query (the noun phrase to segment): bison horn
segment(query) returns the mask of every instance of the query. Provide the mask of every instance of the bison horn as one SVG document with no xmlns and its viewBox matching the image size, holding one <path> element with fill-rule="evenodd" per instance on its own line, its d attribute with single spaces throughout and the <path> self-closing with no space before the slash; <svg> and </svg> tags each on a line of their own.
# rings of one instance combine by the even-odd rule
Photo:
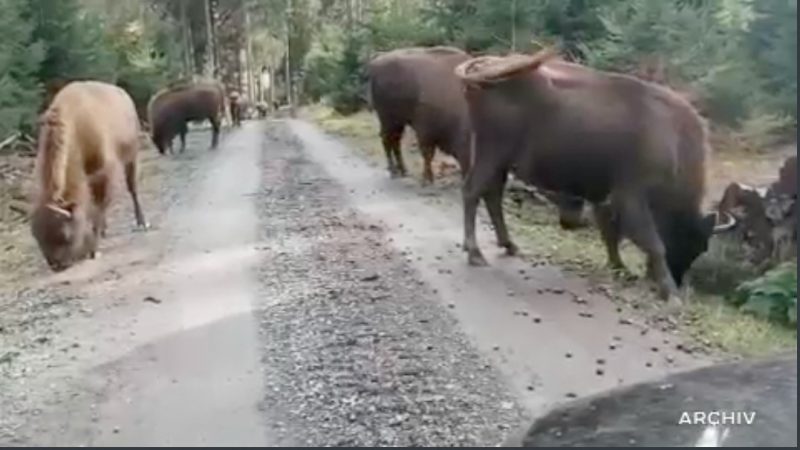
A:
<svg viewBox="0 0 800 450">
<path fill-rule="evenodd" d="M 45 206 L 52 211 L 69 219 L 72 218 L 72 213 L 68 210 L 52 204 L 49 204 Z"/>
<path fill-rule="evenodd" d="M 736 219 L 733 215 L 726 212 L 714 212 L 716 220 L 716 224 L 713 229 L 713 233 L 721 233 L 729 230 L 735 227 L 737 223 Z M 728 217 L 726 223 L 719 223 L 720 216 Z"/>
</svg>

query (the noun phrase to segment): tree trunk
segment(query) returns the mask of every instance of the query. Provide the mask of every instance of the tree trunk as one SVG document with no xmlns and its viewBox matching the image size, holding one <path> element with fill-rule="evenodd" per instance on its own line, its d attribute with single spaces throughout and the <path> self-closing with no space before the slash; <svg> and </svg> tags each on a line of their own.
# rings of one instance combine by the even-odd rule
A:
<svg viewBox="0 0 800 450">
<path fill-rule="evenodd" d="M 285 84 L 287 104 L 291 107 L 293 106 L 292 88 L 291 63 L 291 23 L 293 14 L 292 5 L 292 0 L 288 0 L 286 27 L 286 63 L 285 72 L 286 70 L 285 78 L 286 76 Z"/>
<path fill-rule="evenodd" d="M 275 96 L 274 94 L 275 90 L 273 87 L 275 84 L 275 69 L 271 63 L 269 69 L 270 75 L 271 85 L 269 89 L 269 103 L 268 108 L 271 112 L 273 109 L 275 100 Z"/>
<path fill-rule="evenodd" d="M 243 6 L 244 10 L 245 33 L 246 45 L 246 62 L 245 66 L 247 85 L 247 91 L 248 99 L 251 103 L 255 100 L 254 85 L 255 87 L 254 72 L 254 68 L 252 59 L 253 51 L 252 47 L 251 30 L 249 8 L 246 2 Z"/>
<path fill-rule="evenodd" d="M 517 4 L 516 0 L 511 0 L 511 48 L 512 52 L 516 52 L 516 43 L 517 37 L 516 22 L 517 14 L 516 7 L 517 9 Z"/>
<path fill-rule="evenodd" d="M 188 18 L 186 7 L 186 2 L 189 0 L 181 0 L 180 5 L 181 23 L 182 33 L 184 52 L 185 76 L 190 78 L 194 71 L 194 65 L 193 44 L 191 36 L 191 24 Z"/>
<path fill-rule="evenodd" d="M 206 77 L 215 78 L 217 73 L 216 61 L 216 48 L 214 36 L 212 16 L 212 7 L 211 0 L 205 0 L 205 5 L 206 39 L 206 62 L 205 73 Z"/>
</svg>

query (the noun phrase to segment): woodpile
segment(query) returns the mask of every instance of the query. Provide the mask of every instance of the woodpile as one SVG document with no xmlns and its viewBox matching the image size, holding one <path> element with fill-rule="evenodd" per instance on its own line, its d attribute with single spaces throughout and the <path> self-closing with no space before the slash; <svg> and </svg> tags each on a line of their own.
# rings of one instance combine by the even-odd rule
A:
<svg viewBox="0 0 800 450">
<path fill-rule="evenodd" d="M 731 183 L 726 189 L 717 207 L 720 214 L 728 214 L 736 220 L 736 224 L 729 233 L 728 238 L 734 242 L 741 244 L 750 262 L 759 267 L 769 267 L 777 263 L 796 258 L 797 244 L 797 221 L 796 214 L 797 182 L 796 155 L 786 160 L 780 170 L 776 181 L 765 187 L 754 187 L 738 183 Z"/>
</svg>

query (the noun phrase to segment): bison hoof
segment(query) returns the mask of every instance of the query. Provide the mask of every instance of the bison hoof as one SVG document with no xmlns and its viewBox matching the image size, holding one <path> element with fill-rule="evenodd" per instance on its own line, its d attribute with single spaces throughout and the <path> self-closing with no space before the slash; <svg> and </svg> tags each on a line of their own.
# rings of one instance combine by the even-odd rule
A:
<svg viewBox="0 0 800 450">
<path fill-rule="evenodd" d="M 670 309 L 678 309 L 682 307 L 683 305 L 683 300 L 680 295 L 674 294 L 672 294 L 668 296 L 667 301 L 667 307 Z"/>
<path fill-rule="evenodd" d="M 135 226 L 134 231 L 141 232 L 148 231 L 151 227 L 149 223 L 145 222 L 143 223 L 139 223 Z"/>
<path fill-rule="evenodd" d="M 480 251 L 476 249 L 473 249 L 468 251 L 468 263 L 470 266 L 479 267 L 488 266 L 488 263 Z"/>
<path fill-rule="evenodd" d="M 625 266 L 621 265 L 613 265 L 612 263 L 609 267 L 614 277 L 619 280 L 626 281 L 633 281 L 637 279 L 637 276 L 628 270 Z"/>
<path fill-rule="evenodd" d="M 519 250 L 517 246 L 513 242 L 509 242 L 505 244 L 500 245 L 506 249 L 506 255 L 509 256 L 516 256 L 519 252 Z"/>
<path fill-rule="evenodd" d="M 666 282 L 660 284 L 657 289 L 659 297 L 664 300 L 671 305 L 677 303 L 678 305 L 682 304 L 681 297 L 676 287 L 672 283 Z"/>
</svg>

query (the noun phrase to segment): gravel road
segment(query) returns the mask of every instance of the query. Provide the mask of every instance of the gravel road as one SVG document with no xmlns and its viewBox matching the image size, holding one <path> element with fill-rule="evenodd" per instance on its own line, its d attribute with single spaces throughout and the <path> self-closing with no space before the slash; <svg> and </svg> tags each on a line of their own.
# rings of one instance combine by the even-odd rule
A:
<svg viewBox="0 0 800 450">
<path fill-rule="evenodd" d="M 124 200 L 115 208 L 101 258 L 18 287 L 3 288 L 0 301 L 0 445 L 62 445 L 496 445 L 548 407 L 571 398 L 708 362 L 676 351 L 677 338 L 636 327 L 636 318 L 622 317 L 613 303 L 587 283 L 548 266 L 532 266 L 520 259 L 489 256 L 490 268 L 467 268 L 460 248 L 460 207 L 451 197 L 431 196 L 408 180 L 392 180 L 307 122 L 291 121 L 249 122 L 241 129 L 227 132 L 218 151 L 208 151 L 208 132 L 190 132 L 187 154 L 156 161 L 160 169 L 141 195 L 154 229 L 146 233 L 132 233 L 129 207 Z"/>
</svg>

